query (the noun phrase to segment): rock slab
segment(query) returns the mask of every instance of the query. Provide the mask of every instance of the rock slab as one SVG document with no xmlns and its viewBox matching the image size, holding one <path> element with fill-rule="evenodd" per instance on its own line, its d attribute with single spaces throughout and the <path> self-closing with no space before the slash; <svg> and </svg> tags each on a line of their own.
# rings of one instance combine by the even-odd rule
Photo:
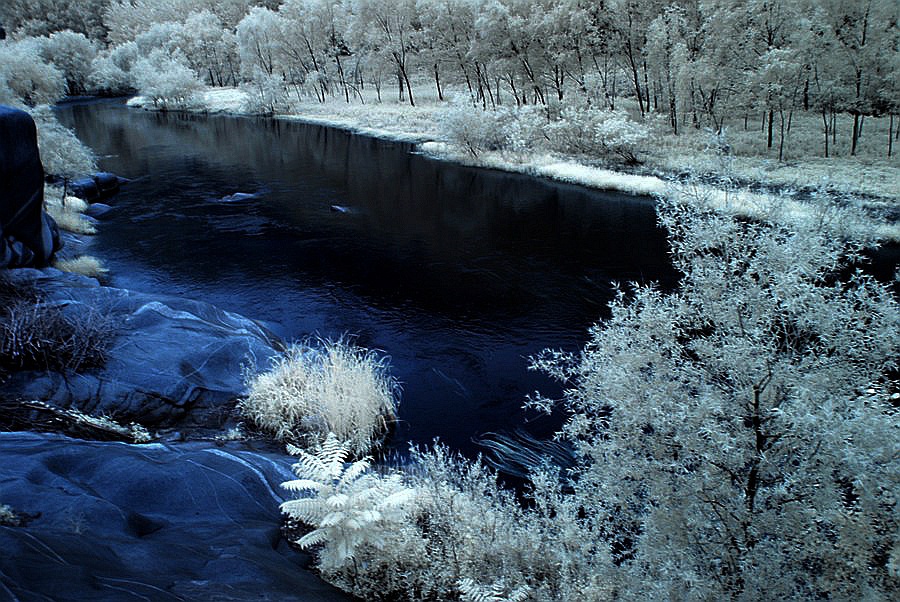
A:
<svg viewBox="0 0 900 602">
<path fill-rule="evenodd" d="M 0 502 L 33 517 L 23 526 L 0 526 L 0 600 L 79 602 L 107 600 L 206 601 L 270 600 L 324 602 L 352 600 L 306 569 L 309 557 L 290 548 L 281 536 L 279 507 L 282 497 L 280 483 L 291 478 L 290 458 L 254 451 L 237 442 L 218 445 L 206 442 L 135 445 L 113 442 L 88 442 L 54 434 L 0 433 Z"/>
<path fill-rule="evenodd" d="M 176 427 L 221 428 L 229 418 L 234 402 L 245 393 L 244 369 L 268 369 L 281 344 L 278 338 L 257 322 L 202 302 L 100 286 L 96 280 L 48 268 L 43 270 L 23 269 L 9 271 L 9 277 L 35 285 L 47 303 L 62 305 L 66 311 L 95 316 L 108 321 L 115 334 L 104 368 L 82 373 L 66 373 L 50 371 L 26 371 L 14 373 L 0 385 L 0 397 L 9 400 L 38 400 L 97 416 L 106 415 L 122 423 L 136 422 L 151 428 Z"/>
</svg>

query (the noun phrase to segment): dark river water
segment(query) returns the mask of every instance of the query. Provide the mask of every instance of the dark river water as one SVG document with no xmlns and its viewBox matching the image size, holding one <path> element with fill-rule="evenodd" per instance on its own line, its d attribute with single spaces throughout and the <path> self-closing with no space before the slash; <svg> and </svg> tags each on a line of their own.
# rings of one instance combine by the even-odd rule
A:
<svg viewBox="0 0 900 602">
<path fill-rule="evenodd" d="M 404 450 L 408 441 L 429 442 L 436 437 L 469 455 L 479 449 L 473 440 L 485 433 L 524 430 L 540 438 L 550 435 L 559 422 L 520 409 L 527 394 L 537 390 L 557 396 L 560 387 L 543 375 L 528 371 L 528 357 L 547 347 L 576 350 L 586 341 L 588 327 L 603 315 L 614 281 L 673 281 L 664 234 L 656 227 L 652 201 L 498 172 L 457 166 L 418 155 L 410 145 L 379 140 L 334 129 L 271 119 L 153 113 L 129 109 L 119 101 L 72 104 L 61 107 L 58 115 L 100 158 L 100 168 L 134 180 L 109 202 L 117 208 L 103 224 L 91 250 L 111 268 L 113 286 L 196 298 L 262 321 L 289 341 L 313 334 L 329 337 L 352 334 L 359 344 L 390 356 L 391 371 L 403 386 L 400 421 L 391 446 Z M 250 198 L 225 199 L 236 193 L 253 194 Z"/>
</svg>

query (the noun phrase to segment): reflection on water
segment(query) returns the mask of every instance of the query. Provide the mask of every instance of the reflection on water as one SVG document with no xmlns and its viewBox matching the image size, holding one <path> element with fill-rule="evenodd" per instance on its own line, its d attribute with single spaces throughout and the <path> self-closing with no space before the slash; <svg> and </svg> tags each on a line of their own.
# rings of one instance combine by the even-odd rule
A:
<svg viewBox="0 0 900 602">
<path fill-rule="evenodd" d="M 672 281 L 663 234 L 655 226 L 652 202 L 509 174 L 449 165 L 411 153 L 411 147 L 321 127 L 277 120 L 151 113 L 127 109 L 119 102 L 98 102 L 62 107 L 59 117 L 102 157 L 101 168 L 135 180 L 110 202 L 117 206 L 92 248 L 111 267 L 115 286 L 195 297 L 264 321 L 285 338 L 355 333 L 360 344 L 389 353 L 394 373 L 405 385 L 395 446 L 403 448 L 407 440 L 426 442 L 437 436 L 455 448 L 473 451 L 473 436 L 523 427 L 539 437 L 547 435 L 555 423 L 527 415 L 520 408 L 526 394 L 537 389 L 554 394 L 558 387 L 544 376 L 527 371 L 527 357 L 548 346 L 574 350 L 584 343 L 587 327 L 601 316 L 615 281 Z"/>
</svg>

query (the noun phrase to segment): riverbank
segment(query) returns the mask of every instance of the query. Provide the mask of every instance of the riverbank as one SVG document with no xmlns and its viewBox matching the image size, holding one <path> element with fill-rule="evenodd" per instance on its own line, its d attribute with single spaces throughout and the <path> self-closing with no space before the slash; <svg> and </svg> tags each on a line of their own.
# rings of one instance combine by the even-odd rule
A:
<svg viewBox="0 0 900 602">
<path fill-rule="evenodd" d="M 418 89 L 414 107 L 396 98 L 377 100 L 372 92 L 352 102 L 334 99 L 324 103 L 308 100 L 290 102 L 276 118 L 339 128 L 374 137 L 414 144 L 419 152 L 434 158 L 471 166 L 507 171 L 600 189 L 639 195 L 657 195 L 688 186 L 691 194 L 713 206 L 751 217 L 822 220 L 821 197 L 837 199 L 838 214 L 828 216 L 845 233 L 900 242 L 900 226 L 896 219 L 900 203 L 900 161 L 863 153 L 858 157 L 824 158 L 789 156 L 783 163 L 766 156 L 742 154 L 710 147 L 709 133 L 692 132 L 678 136 L 654 134 L 639 150 L 640 166 L 631 166 L 580 156 L 538 151 L 486 150 L 474 155 L 448 139 L 445 122 L 454 103 L 440 102 L 429 88 Z M 236 88 L 212 88 L 205 90 L 182 108 L 192 112 L 248 114 L 248 93 Z M 154 109 L 150 100 L 139 96 L 129 100 L 129 106 Z M 797 138 L 810 138 L 807 125 L 797 118 Z M 750 144 L 738 133 L 734 146 L 750 153 Z"/>
</svg>

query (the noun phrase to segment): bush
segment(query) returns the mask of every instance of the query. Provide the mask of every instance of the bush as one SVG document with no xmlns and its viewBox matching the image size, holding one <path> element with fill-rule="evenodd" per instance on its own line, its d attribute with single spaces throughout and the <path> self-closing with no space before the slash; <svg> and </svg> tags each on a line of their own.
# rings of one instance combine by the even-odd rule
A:
<svg viewBox="0 0 900 602">
<path fill-rule="evenodd" d="M 558 475 L 549 471 L 535 476 L 534 502 L 528 509 L 498 483 L 496 476 L 478 461 L 472 463 L 439 445 L 429 450 L 412 449 L 411 462 L 402 468 L 402 477 L 394 470 L 381 475 L 357 463 L 345 468 L 321 452 L 316 457 L 300 451 L 302 462 L 295 468 L 302 479 L 284 484 L 290 489 L 310 491 L 316 496 L 283 504 L 290 521 L 299 521 L 315 529 L 296 541 L 305 547 L 316 546 L 317 566 L 326 580 L 366 600 L 570 600 L 614 597 L 609 582 L 611 563 L 580 517 L 578 504 L 560 491 Z M 379 513 L 359 519 L 345 510 L 352 507 L 351 500 L 362 500 Z M 381 513 L 381 506 L 388 506 L 389 513 Z"/>
<path fill-rule="evenodd" d="M 549 126 L 549 135 L 552 147 L 559 152 L 618 158 L 629 164 L 639 163 L 637 158 L 638 148 L 649 136 L 649 128 L 645 125 L 634 121 L 623 111 L 602 110 L 585 107 L 567 107 L 561 112 L 560 119 Z"/>
<path fill-rule="evenodd" d="M 98 258 L 88 255 L 83 255 L 70 259 L 58 260 L 54 262 L 53 266 L 61 271 L 73 273 L 101 280 L 105 278 L 109 273 L 109 271 Z"/>
<path fill-rule="evenodd" d="M 285 108 L 287 97 L 284 79 L 280 74 L 268 74 L 256 66 L 252 71 L 249 81 L 242 83 L 240 87 L 247 95 L 243 109 L 254 114 L 272 115 Z"/>
<path fill-rule="evenodd" d="M 178 52 L 172 55 L 162 50 L 157 49 L 150 52 L 149 57 L 137 59 L 132 68 L 131 73 L 135 87 L 141 95 L 148 97 L 153 101 L 154 105 L 163 108 L 183 108 L 194 98 L 195 94 L 201 91 L 204 87 L 194 71 L 186 63 L 186 59 Z"/>
<path fill-rule="evenodd" d="M 88 79 L 88 85 L 91 92 L 112 95 L 134 92 L 134 88 L 130 72 L 134 64 L 141 55 L 136 42 L 129 42 L 111 48 L 98 54 L 92 61 Z"/>
<path fill-rule="evenodd" d="M 66 83 L 66 90 L 69 95 L 85 94 L 88 76 L 91 68 L 91 64 L 97 53 L 97 46 L 84 35 L 70 30 L 64 30 L 52 33 L 46 38 L 40 38 L 41 56 L 63 73 Z"/>
<path fill-rule="evenodd" d="M 293 346 L 279 359 L 272 371 L 248 378 L 249 395 L 240 404 L 241 411 L 256 426 L 282 440 L 311 446 L 323 442 L 328 433 L 335 433 L 340 440 L 348 441 L 354 456 L 366 456 L 386 432 L 389 424 L 395 419 L 399 385 L 388 373 L 386 361 L 370 351 L 357 347 L 345 340 L 331 341 L 320 341 L 320 350 L 306 344 Z"/>
<path fill-rule="evenodd" d="M 96 170 L 96 163 L 94 155 L 90 149 L 82 144 L 73 131 L 60 124 L 52 110 L 47 105 L 33 108 L 30 112 L 35 121 L 37 132 L 37 140 L 42 163 L 46 174 L 60 176 L 64 178 L 73 178 L 87 174 Z"/>
<path fill-rule="evenodd" d="M 10 105 L 31 107 L 42 104 L 52 104 L 64 96 L 66 84 L 64 74 L 53 65 L 43 60 L 40 55 L 40 41 L 34 38 L 26 38 L 17 42 L 0 41 L 0 103 Z"/>
<path fill-rule="evenodd" d="M 0 315 L 0 371 L 34 370 L 77 371 L 100 367 L 105 363 L 107 354 L 114 337 L 114 326 L 110 318 L 98 311 L 81 304 L 69 307 L 62 303 L 43 302 L 33 289 L 19 287 L 6 281 L 0 293 L 0 297 L 4 302 Z"/>
<path fill-rule="evenodd" d="M 441 129 L 447 142 L 460 146 L 469 152 L 473 157 L 477 157 L 480 152 L 494 150 L 501 150 L 508 147 L 507 127 L 512 118 L 510 113 L 504 110 L 491 111 L 478 109 L 463 101 L 454 101 L 454 106 L 444 112 L 441 116 Z"/>
</svg>

